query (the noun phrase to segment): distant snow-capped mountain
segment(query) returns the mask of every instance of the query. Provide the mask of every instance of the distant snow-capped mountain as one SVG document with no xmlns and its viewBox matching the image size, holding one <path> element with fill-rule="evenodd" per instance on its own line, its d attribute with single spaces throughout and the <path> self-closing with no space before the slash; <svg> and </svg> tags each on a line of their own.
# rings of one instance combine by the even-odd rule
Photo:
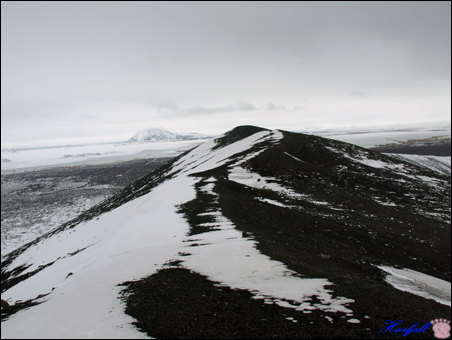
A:
<svg viewBox="0 0 452 340">
<path fill-rule="evenodd" d="M 189 140 L 210 138 L 208 136 L 196 133 L 180 134 L 175 133 L 167 131 L 160 129 L 152 128 L 148 128 L 137 133 L 137 134 L 127 141 L 127 143 L 146 143 L 162 141 L 172 141 Z"/>
</svg>

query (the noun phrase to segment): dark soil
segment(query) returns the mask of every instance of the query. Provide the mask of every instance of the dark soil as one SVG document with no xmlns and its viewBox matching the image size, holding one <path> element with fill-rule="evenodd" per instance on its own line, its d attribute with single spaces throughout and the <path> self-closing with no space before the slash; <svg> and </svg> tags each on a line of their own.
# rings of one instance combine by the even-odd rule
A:
<svg viewBox="0 0 452 340">
<path fill-rule="evenodd" d="M 128 287 L 123 291 L 127 302 L 126 313 L 136 317 L 139 321 L 134 323 L 139 329 L 156 338 L 209 339 L 257 339 L 267 338 L 271 339 L 298 338 L 327 338 L 335 336 L 334 326 L 323 317 L 330 314 L 334 318 L 333 325 L 342 329 L 344 337 L 363 337 L 378 338 L 380 334 L 374 334 L 369 330 L 364 329 L 371 323 L 355 325 L 349 323 L 338 315 L 316 311 L 310 314 L 306 314 L 272 304 L 264 304 L 263 300 L 252 299 L 252 294 L 245 290 L 232 289 L 220 285 L 197 273 L 181 268 L 162 269 L 156 274 L 141 281 L 124 283 Z M 285 318 L 292 317 L 296 322 Z"/>
</svg>

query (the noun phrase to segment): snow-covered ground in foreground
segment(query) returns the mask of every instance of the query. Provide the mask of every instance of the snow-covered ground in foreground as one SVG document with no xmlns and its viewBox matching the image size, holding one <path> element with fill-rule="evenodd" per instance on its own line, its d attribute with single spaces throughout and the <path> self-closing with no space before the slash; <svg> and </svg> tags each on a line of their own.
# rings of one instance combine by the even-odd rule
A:
<svg viewBox="0 0 452 340">
<path fill-rule="evenodd" d="M 7 321 L 2 323 L 2 338 L 147 338 L 130 323 L 136 321 L 124 313 L 124 307 L 118 298 L 121 288 L 116 285 L 125 281 L 136 280 L 154 273 L 183 248 L 183 241 L 188 229 L 187 223 L 177 212 L 176 206 L 195 197 L 194 186 L 196 179 L 185 176 L 180 176 L 170 181 L 167 181 L 149 193 L 91 221 L 79 225 L 75 228 L 60 233 L 39 243 L 20 256 L 14 261 L 13 266 L 28 262 L 33 265 L 25 271 L 32 271 L 43 265 L 56 260 L 54 264 L 3 293 L 1 298 L 10 302 L 35 298 L 40 294 L 51 293 L 42 299 L 46 302 L 13 315 Z M 86 249 L 71 256 L 75 251 Z"/>
<path fill-rule="evenodd" d="M 394 287 L 400 290 L 408 292 L 428 299 L 432 299 L 442 304 L 451 306 L 451 283 L 407 268 L 403 269 L 399 269 L 388 266 L 377 266 L 388 274 L 385 280 Z"/>
<path fill-rule="evenodd" d="M 7 171 L 23 169 L 37 169 L 46 167 L 65 166 L 73 166 L 85 164 L 100 164 L 118 161 L 125 161 L 137 158 L 148 158 L 171 157 L 176 156 L 182 152 L 190 149 L 204 142 L 206 140 L 188 140 L 190 141 L 166 142 L 161 142 L 141 144 L 112 143 L 110 144 L 100 144 L 80 146 L 67 146 L 47 148 L 18 150 L 2 150 L 1 157 L 2 158 L 1 167 L 1 171 Z"/>
</svg>

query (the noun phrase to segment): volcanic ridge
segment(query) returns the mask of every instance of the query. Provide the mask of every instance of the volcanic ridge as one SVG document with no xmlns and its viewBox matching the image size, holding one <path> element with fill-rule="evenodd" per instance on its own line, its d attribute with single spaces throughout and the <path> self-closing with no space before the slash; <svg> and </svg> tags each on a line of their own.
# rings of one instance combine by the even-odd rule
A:
<svg viewBox="0 0 452 340">
<path fill-rule="evenodd" d="M 407 328 L 416 322 L 422 325 L 436 318 L 450 318 L 451 224 L 450 158 L 407 155 L 391 156 L 346 143 L 315 136 L 249 126 L 240 126 L 177 157 L 70 221 L 2 257 L 2 297 L 10 306 L 2 310 L 2 337 L 45 338 L 75 337 L 104 338 L 144 338 L 148 336 L 168 338 L 394 338 L 401 334 L 382 331 L 387 320 L 405 320 Z M 412 336 L 434 336 L 429 333 L 411 333 Z"/>
</svg>

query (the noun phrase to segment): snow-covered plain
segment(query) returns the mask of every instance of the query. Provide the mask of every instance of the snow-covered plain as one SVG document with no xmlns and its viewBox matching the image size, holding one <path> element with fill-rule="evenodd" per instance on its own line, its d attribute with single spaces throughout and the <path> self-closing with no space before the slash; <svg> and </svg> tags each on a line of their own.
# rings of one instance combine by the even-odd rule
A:
<svg viewBox="0 0 452 340">
<path fill-rule="evenodd" d="M 136 158 L 145 158 L 168 157 L 174 156 L 199 144 L 203 143 L 205 139 L 198 140 L 176 141 L 137 144 L 131 143 L 108 143 L 78 146 L 65 146 L 29 149 L 1 149 L 1 171 L 7 171 L 25 169 L 37 169 L 52 166 L 71 166 L 85 164 L 100 164 L 109 162 L 129 160 Z M 300 132 L 338 140 L 365 147 L 370 147 L 397 141 L 405 141 L 409 139 L 419 139 L 437 136 L 451 137 L 451 130 L 450 123 L 434 124 L 420 126 L 410 126 L 404 125 L 392 127 L 367 127 L 359 128 L 355 127 L 330 129 L 325 130 L 315 129 L 304 130 Z"/>
<path fill-rule="evenodd" d="M 450 122 L 426 124 L 422 126 L 416 125 L 383 126 L 379 127 L 375 126 L 369 127 L 355 127 L 327 129 L 323 130 L 315 129 L 304 130 L 300 132 L 337 140 L 361 146 L 367 148 L 379 145 L 409 140 L 430 138 L 436 136 L 451 137 L 451 127 Z"/>
<path fill-rule="evenodd" d="M 48 167 L 65 166 L 75 166 L 85 164 L 100 164 L 118 161 L 123 161 L 135 159 L 166 157 L 173 157 L 204 142 L 206 140 L 191 140 L 187 141 L 160 142 L 141 144 L 114 143 L 108 144 L 101 144 L 78 146 L 66 146 L 47 148 L 32 149 L 2 150 L 1 155 L 2 160 L 1 165 L 1 171 L 8 171 L 26 169 L 28 170 Z"/>
</svg>

